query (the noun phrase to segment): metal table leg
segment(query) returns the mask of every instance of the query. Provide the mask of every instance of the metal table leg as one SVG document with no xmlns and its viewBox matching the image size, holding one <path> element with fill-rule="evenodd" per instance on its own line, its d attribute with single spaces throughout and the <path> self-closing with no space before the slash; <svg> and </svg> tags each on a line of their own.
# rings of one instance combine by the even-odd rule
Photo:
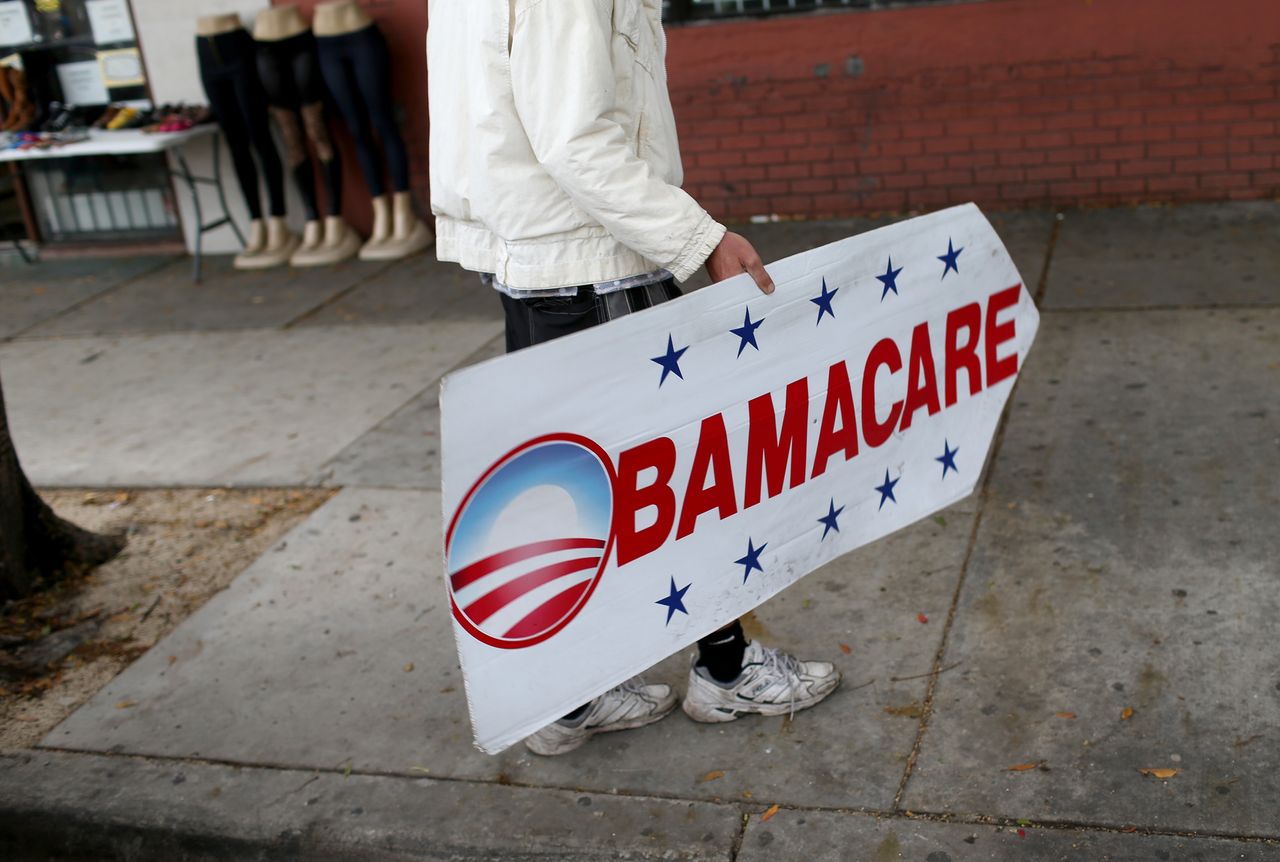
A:
<svg viewBox="0 0 1280 862">
<path fill-rule="evenodd" d="M 196 222 L 196 234 L 194 242 L 193 281 L 198 285 L 202 280 L 203 235 L 224 225 L 230 225 L 241 245 L 245 242 L 242 232 L 230 215 L 221 180 L 220 157 L 220 133 L 215 132 L 213 139 L 213 178 L 194 175 L 191 170 L 181 147 L 174 147 L 174 153 L 181 170 L 170 173 L 184 181 L 190 191 Z M 213 186 L 217 193 L 219 205 L 222 211 L 222 217 L 212 222 L 205 224 L 203 216 L 203 211 L 199 195 L 198 184 L 205 184 Z"/>
</svg>

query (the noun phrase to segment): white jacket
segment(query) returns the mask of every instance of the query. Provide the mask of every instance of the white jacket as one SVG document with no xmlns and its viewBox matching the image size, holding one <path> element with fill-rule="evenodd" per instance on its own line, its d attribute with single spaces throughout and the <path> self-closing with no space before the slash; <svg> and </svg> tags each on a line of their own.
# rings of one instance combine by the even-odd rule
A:
<svg viewBox="0 0 1280 862">
<path fill-rule="evenodd" d="M 681 282 L 698 270 L 726 233 L 680 186 L 683 180 L 675 123 L 667 88 L 660 0 L 429 0 L 428 37 L 431 190 L 439 259 L 491 274 L 512 288 L 535 289 L 598 283 L 666 268 Z"/>
</svg>

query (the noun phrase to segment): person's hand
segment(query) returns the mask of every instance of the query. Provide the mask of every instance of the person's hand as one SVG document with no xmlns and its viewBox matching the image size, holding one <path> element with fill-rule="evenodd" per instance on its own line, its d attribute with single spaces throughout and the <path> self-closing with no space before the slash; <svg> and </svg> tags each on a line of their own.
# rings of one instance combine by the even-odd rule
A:
<svg viewBox="0 0 1280 862">
<path fill-rule="evenodd" d="M 735 276 L 745 271 L 751 275 L 759 289 L 765 294 L 771 294 L 774 290 L 774 282 L 766 271 L 759 255 L 749 241 L 741 235 L 731 232 L 726 232 L 721 242 L 706 261 L 706 268 L 713 284 Z"/>
</svg>

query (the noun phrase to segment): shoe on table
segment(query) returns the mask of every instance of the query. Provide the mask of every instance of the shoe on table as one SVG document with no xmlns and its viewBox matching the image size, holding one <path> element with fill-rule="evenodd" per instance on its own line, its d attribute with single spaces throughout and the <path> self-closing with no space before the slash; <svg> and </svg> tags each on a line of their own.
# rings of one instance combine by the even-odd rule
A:
<svg viewBox="0 0 1280 862">
<path fill-rule="evenodd" d="M 723 683 L 712 678 L 706 668 L 695 665 L 690 672 L 688 690 L 683 705 L 684 712 L 695 721 L 712 723 L 733 721 L 743 714 L 753 713 L 770 716 L 788 714 L 814 706 L 834 691 L 841 681 L 840 672 L 829 662 L 801 661 L 779 650 L 765 647 L 753 640 L 746 648 L 743 659 L 743 669 L 736 679 Z"/>
<path fill-rule="evenodd" d="M 555 756 L 575 750 L 595 734 L 637 728 L 658 721 L 672 711 L 678 698 L 669 686 L 660 684 L 646 685 L 638 677 L 608 691 L 591 702 L 583 714 L 571 719 L 561 719 L 526 738 L 525 745 L 531 751 L 542 756 Z"/>
</svg>

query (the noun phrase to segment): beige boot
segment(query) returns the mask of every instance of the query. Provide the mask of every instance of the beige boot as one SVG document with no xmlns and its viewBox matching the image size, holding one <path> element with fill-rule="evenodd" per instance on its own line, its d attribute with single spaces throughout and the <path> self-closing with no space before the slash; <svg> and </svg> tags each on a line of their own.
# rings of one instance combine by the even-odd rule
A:
<svg viewBox="0 0 1280 862">
<path fill-rule="evenodd" d="M 393 198 L 391 234 L 388 239 L 375 245 L 371 241 L 361 251 L 361 260 L 390 260 L 408 257 L 429 247 L 435 241 L 430 228 L 418 218 L 414 210 L 410 192 L 396 192 Z M 377 211 L 375 207 L 375 232 L 377 228 Z"/>
<path fill-rule="evenodd" d="M 265 247 L 255 254 L 245 253 L 237 256 L 234 265 L 237 269 L 249 270 L 270 268 L 285 265 L 299 245 L 299 239 L 289 229 L 285 218 L 272 216 L 267 221 Z"/>
<path fill-rule="evenodd" d="M 351 258 L 360 250 L 361 244 L 360 238 L 341 216 L 329 216 L 325 219 L 322 240 L 313 247 L 309 247 L 306 243 L 292 256 L 291 265 L 299 267 L 328 265 L 338 263 Z"/>
</svg>

